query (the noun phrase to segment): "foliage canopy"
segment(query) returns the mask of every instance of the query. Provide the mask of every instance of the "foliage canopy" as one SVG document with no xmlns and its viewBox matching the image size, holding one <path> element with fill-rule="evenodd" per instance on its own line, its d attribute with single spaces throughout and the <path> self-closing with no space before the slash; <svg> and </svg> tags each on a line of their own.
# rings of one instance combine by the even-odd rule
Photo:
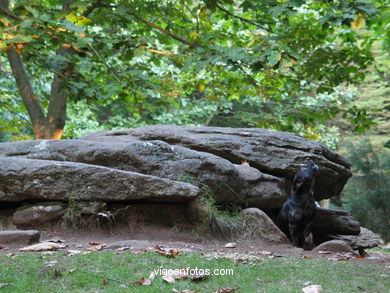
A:
<svg viewBox="0 0 390 293">
<path fill-rule="evenodd" d="M 376 5 L 366 0 L 348 0 L 312 1 L 296 0 L 261 1 L 249 0 L 187 0 L 173 1 L 149 0 L 107 1 L 66 0 L 16 1 L 0 0 L 0 7 L 0 61 L 2 74 L 0 81 L 2 128 L 15 131 L 21 125 L 28 127 L 26 120 L 30 120 L 36 138 L 60 138 L 65 124 L 67 104 L 76 109 L 93 110 L 95 117 L 111 126 L 122 127 L 148 123 L 213 124 L 226 125 L 233 115 L 237 126 L 269 127 L 289 131 L 302 132 L 310 138 L 316 138 L 317 126 L 341 113 L 350 118 L 358 131 L 364 131 L 370 124 L 364 109 L 342 107 L 342 101 L 333 94 L 339 84 L 353 84 L 362 81 L 366 70 L 373 60 L 370 48 L 376 36 L 362 27 L 374 28 L 380 37 L 389 32 L 383 28 L 382 2 L 377 0 Z M 72 126 L 68 124 L 68 135 L 75 135 Z M 26 106 L 28 114 L 21 110 L 22 103 Z"/>
</svg>

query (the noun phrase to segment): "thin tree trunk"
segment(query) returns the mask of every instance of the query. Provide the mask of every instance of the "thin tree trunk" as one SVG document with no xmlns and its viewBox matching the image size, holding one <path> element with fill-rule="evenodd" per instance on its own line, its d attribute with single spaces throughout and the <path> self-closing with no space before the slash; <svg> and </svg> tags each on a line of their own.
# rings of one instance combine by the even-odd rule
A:
<svg viewBox="0 0 390 293">
<path fill-rule="evenodd" d="M 29 75 L 24 66 L 21 55 L 19 55 L 15 48 L 11 47 L 7 52 L 13 75 L 25 106 L 28 112 L 33 128 L 35 139 L 60 139 L 63 133 L 63 129 L 65 125 L 66 117 L 67 92 L 62 83 L 61 73 L 56 73 L 52 83 L 49 104 L 46 117 L 38 98 L 34 93 L 30 80 Z M 7 17 L 14 18 L 9 15 L 13 15 L 9 9 L 9 4 L 8 0 L 0 0 L 0 9 Z M 63 5 L 63 10 L 69 12 L 70 10 L 69 5 L 75 1 L 73 0 L 64 0 Z M 64 56 L 70 52 L 61 46 L 57 54 Z"/>
<path fill-rule="evenodd" d="M 62 82 L 62 77 L 56 73 L 53 80 L 51 87 L 51 91 L 49 104 L 47 116 L 47 120 L 50 126 L 50 132 L 54 139 L 60 139 L 62 135 L 66 120 L 67 98 L 68 93 Z M 66 49 L 61 46 L 57 54 L 63 56 L 70 52 Z"/>
</svg>

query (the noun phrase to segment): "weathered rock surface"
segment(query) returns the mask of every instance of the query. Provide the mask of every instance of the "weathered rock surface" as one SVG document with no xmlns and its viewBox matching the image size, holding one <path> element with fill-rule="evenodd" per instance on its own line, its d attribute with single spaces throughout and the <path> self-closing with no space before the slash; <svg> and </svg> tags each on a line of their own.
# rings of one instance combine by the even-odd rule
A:
<svg viewBox="0 0 390 293">
<path fill-rule="evenodd" d="M 258 236 L 263 238 L 272 242 L 279 243 L 288 244 L 290 243 L 287 237 L 275 224 L 268 215 L 261 210 L 257 208 L 248 208 L 243 210 L 244 215 L 246 220 L 249 224 L 254 226 L 250 229 L 255 232 L 258 231 L 260 235 Z M 250 237 L 255 237 L 256 235 L 250 235 Z"/>
<path fill-rule="evenodd" d="M 317 208 L 317 209 L 313 224 L 312 223 L 313 234 L 332 235 L 338 234 L 347 235 L 360 235 L 360 227 L 359 222 L 353 219 L 349 212 L 344 210 L 338 210 L 321 208 Z"/>
<path fill-rule="evenodd" d="M 306 163 L 310 159 L 314 160 L 319 167 L 316 179 L 315 195 L 317 200 L 328 198 L 340 193 L 345 183 L 351 175 L 350 164 L 346 159 L 316 142 L 307 140 L 295 134 L 264 129 L 245 128 L 199 127 L 189 127 L 166 125 L 155 125 L 118 131 L 105 131 L 90 134 L 81 138 L 85 140 L 103 141 L 130 142 L 137 140 L 147 141 L 154 140 L 161 140 L 173 145 L 178 145 L 195 150 L 216 155 L 238 165 L 245 160 L 252 166 L 262 172 L 274 176 L 292 179 L 302 163 Z"/>
<path fill-rule="evenodd" d="M 360 231 L 361 231 L 359 235 L 355 236 L 349 235 L 338 235 L 334 236 L 335 239 L 342 240 L 348 243 L 353 249 L 357 250 L 362 249 L 371 248 L 379 246 L 379 245 L 381 241 L 380 237 L 370 230 L 366 228 L 362 227 L 361 226 Z"/>
<path fill-rule="evenodd" d="M 197 187 L 187 183 L 131 172 L 93 165 L 69 162 L 30 159 L 13 157 L 0 157 L 0 201 L 21 201 L 30 199 L 49 200 L 67 200 L 70 196 L 77 200 L 95 200 L 106 201 L 135 200 L 176 202 L 187 201 L 197 196 L 199 191 Z"/>
<path fill-rule="evenodd" d="M 330 240 L 319 245 L 312 250 L 313 251 L 327 251 L 335 253 L 353 253 L 353 250 L 349 243 L 341 240 Z"/>
<path fill-rule="evenodd" d="M 315 142 L 309 141 L 293 134 L 261 129 L 241 129 L 206 127 L 150 126 L 120 131 L 112 131 L 90 134 L 79 140 L 12 142 L 0 144 L 0 156 L 53 161 L 64 161 L 109 167 L 113 169 L 134 172 L 181 181 L 199 181 L 208 185 L 213 191 L 217 203 L 245 203 L 245 205 L 266 209 L 279 208 L 288 195 L 292 177 L 301 164 L 313 158 L 320 167 L 315 194 L 318 199 L 332 196 L 339 193 L 350 174 L 348 162 L 340 156 Z M 248 160 L 251 166 L 239 165 L 244 160 Z M 2 190 L 0 184 L 0 200 Z"/>
<path fill-rule="evenodd" d="M 89 165 L 104 166 L 116 169 L 151 175 L 174 180 L 193 182 L 198 180 L 210 187 L 213 191 L 217 202 L 221 203 L 249 201 L 251 205 L 272 208 L 279 207 L 285 200 L 287 192 L 286 179 L 262 173 L 253 167 L 236 165 L 224 159 L 211 154 L 196 151 L 178 146 L 173 146 L 161 141 L 151 141 L 147 142 L 137 141 L 126 143 L 113 143 L 76 140 L 64 140 L 62 141 L 39 141 L 7 143 L 0 147 L 0 155 L 5 155 L 11 157 L 21 157 L 37 160 L 65 161 L 85 163 Z M 255 173 L 249 179 L 247 173 Z M 245 173 L 245 169 L 251 170 Z"/>
<path fill-rule="evenodd" d="M 0 231 L 0 243 L 3 244 L 30 244 L 34 243 L 39 242 L 40 234 L 40 232 L 36 230 L 3 230 L 5 231 Z"/>
<path fill-rule="evenodd" d="M 21 207 L 14 213 L 12 217 L 12 221 L 17 227 L 21 227 L 32 226 L 50 222 L 59 218 L 64 214 L 65 210 L 64 206 L 59 203 L 42 203 L 36 204 L 31 206 Z"/>
</svg>

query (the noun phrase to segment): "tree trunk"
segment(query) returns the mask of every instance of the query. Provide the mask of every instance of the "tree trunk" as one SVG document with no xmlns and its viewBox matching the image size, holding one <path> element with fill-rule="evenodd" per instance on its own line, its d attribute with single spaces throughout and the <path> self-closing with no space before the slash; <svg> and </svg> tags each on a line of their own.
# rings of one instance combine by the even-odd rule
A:
<svg viewBox="0 0 390 293">
<path fill-rule="evenodd" d="M 29 75 L 24 66 L 21 55 L 20 56 L 13 46 L 7 52 L 13 75 L 25 106 L 28 112 L 33 128 L 35 139 L 60 139 L 63 133 L 63 129 L 65 125 L 66 117 L 67 90 L 62 85 L 62 72 L 55 74 L 51 87 L 50 97 L 47 115 L 45 115 L 39 100 L 37 96 L 34 93 L 30 80 Z M 6 16 L 13 15 L 9 10 L 8 0 L 0 0 L 0 8 Z M 75 0 L 64 0 L 64 4 L 63 7 L 64 11 L 69 11 L 69 5 Z M 60 48 L 57 54 L 64 56 L 68 53 L 67 49 L 60 47 Z"/>
</svg>

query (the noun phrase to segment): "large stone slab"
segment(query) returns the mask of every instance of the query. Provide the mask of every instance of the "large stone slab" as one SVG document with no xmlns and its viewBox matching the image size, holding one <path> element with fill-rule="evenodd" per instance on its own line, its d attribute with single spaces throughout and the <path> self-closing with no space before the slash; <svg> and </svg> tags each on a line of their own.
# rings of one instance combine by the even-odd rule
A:
<svg viewBox="0 0 390 293">
<path fill-rule="evenodd" d="M 30 244 L 34 243 L 39 242 L 40 234 L 40 232 L 36 230 L 3 230 L 5 231 L 0 231 L 0 243 L 3 244 Z"/>
<path fill-rule="evenodd" d="M 118 131 L 106 131 L 94 133 L 81 137 L 85 140 L 90 140 L 112 142 L 130 142 L 136 139 L 145 141 L 156 140 L 161 140 L 173 145 L 184 146 L 191 149 L 213 154 L 226 159 L 233 163 L 238 164 L 245 160 L 252 166 L 264 173 L 279 177 L 288 178 L 291 182 L 293 177 L 302 164 L 311 159 L 319 166 L 316 179 L 315 194 L 317 200 L 329 198 L 340 193 L 349 177 L 351 177 L 350 164 L 346 159 L 315 141 L 309 141 L 295 134 L 256 128 L 247 128 L 198 127 L 163 125 L 155 125 Z"/>
<path fill-rule="evenodd" d="M 43 203 L 35 204 L 28 206 L 24 206 L 20 208 L 13 214 L 12 219 L 12 223 L 16 225 L 18 228 L 27 227 L 33 227 L 37 225 L 50 222 L 55 220 L 61 217 L 65 212 L 65 207 L 61 203 L 55 202 L 51 202 L 49 203 Z"/>
<path fill-rule="evenodd" d="M 71 197 L 76 200 L 87 201 L 93 200 L 110 201 L 136 200 L 170 202 L 179 202 L 188 201 L 196 197 L 199 192 L 198 187 L 187 183 L 131 172 L 93 165 L 79 163 L 30 159 L 14 157 L 0 157 L 0 201 L 47 200 L 57 200 L 64 201 Z"/>
<path fill-rule="evenodd" d="M 381 240 L 379 236 L 367 228 L 361 227 L 360 230 L 361 231 L 359 235 L 335 235 L 334 238 L 337 239 L 345 241 L 349 243 L 353 249 L 357 250 L 362 249 L 378 247 L 381 242 Z"/>
<path fill-rule="evenodd" d="M 206 185 L 210 188 L 217 203 L 226 204 L 234 203 L 246 207 L 255 207 L 265 210 L 278 209 L 288 196 L 294 174 L 308 159 L 313 159 L 319 167 L 316 180 L 315 195 L 317 199 L 328 198 L 340 192 L 347 179 L 351 176 L 349 163 L 342 157 L 316 142 L 306 140 L 294 134 L 262 129 L 255 129 L 208 127 L 164 126 L 157 125 L 119 131 L 110 131 L 91 134 L 76 140 L 45 140 L 22 142 L 0 143 L 0 157 L 6 157 L 15 160 L 23 158 L 28 159 L 51 161 L 52 167 L 56 161 L 69 167 L 70 162 L 88 164 L 91 168 L 108 167 L 114 172 L 119 172 L 119 178 L 124 176 L 120 171 L 134 172 L 179 181 L 186 181 L 198 185 Z M 111 192 L 107 186 L 101 189 L 107 192 L 105 197 L 98 196 L 99 200 L 116 200 L 118 190 L 114 188 Z M 102 169 L 97 169 L 93 182 L 112 180 Z M 18 193 L 17 199 L 34 199 L 36 195 Z M 87 169 L 90 171 L 80 171 L 80 175 L 72 174 L 72 180 L 84 176 L 83 172 L 89 173 L 88 178 L 95 169 Z M 0 184 L 0 201 L 7 198 L 2 195 L 3 190 Z M 137 199 L 147 198 L 147 195 L 140 195 Z M 241 165 L 242 161 L 248 161 L 249 165 Z M 130 196 L 122 196 L 127 199 L 134 199 Z M 173 201 L 175 197 L 168 196 Z M 87 166 L 79 169 L 86 170 Z M 50 186 L 51 180 L 46 181 Z"/>
<path fill-rule="evenodd" d="M 312 226 L 313 231 L 315 234 L 326 235 L 333 235 L 337 234 L 346 235 L 360 235 L 360 225 L 358 221 L 354 220 L 349 212 L 344 210 L 339 210 L 322 208 L 318 207 L 316 213 Z"/>
<path fill-rule="evenodd" d="M 214 196 L 218 203 L 234 203 L 239 204 L 243 202 L 252 206 L 264 208 L 277 208 L 285 201 L 287 194 L 287 184 L 284 178 L 263 173 L 252 167 L 234 164 L 227 160 L 212 154 L 201 152 L 178 146 L 174 146 L 162 141 L 130 141 L 126 143 L 113 141 L 105 142 L 78 140 L 42 140 L 34 141 L 7 143 L 0 144 L 0 155 L 15 158 L 24 158 L 45 160 L 78 162 L 91 165 L 104 166 L 116 169 L 146 174 L 174 180 L 191 182 L 195 184 L 203 183 L 213 190 Z"/>
</svg>

